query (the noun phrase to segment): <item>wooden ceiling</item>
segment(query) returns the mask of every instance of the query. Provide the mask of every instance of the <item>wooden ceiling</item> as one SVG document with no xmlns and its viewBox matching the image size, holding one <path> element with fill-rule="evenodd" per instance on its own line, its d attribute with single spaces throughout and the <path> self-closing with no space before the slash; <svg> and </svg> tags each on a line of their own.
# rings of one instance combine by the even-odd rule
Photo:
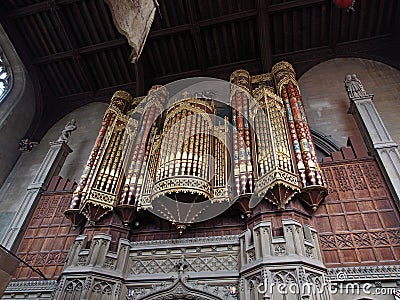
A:
<svg viewBox="0 0 400 300">
<path fill-rule="evenodd" d="M 28 137 L 40 138 L 55 121 L 79 106 L 94 101 L 108 102 L 113 92 L 119 89 L 127 90 L 136 96 L 143 95 L 154 84 L 161 84 L 193 76 L 210 76 L 227 80 L 234 69 L 243 68 L 254 74 L 267 72 L 276 61 L 285 60 L 292 62 L 299 75 L 316 64 L 330 58 L 344 56 L 373 58 L 390 64 L 398 68 L 399 31 L 400 0 L 356 0 L 355 12 L 349 13 L 336 7 L 331 0 L 159 0 L 161 16 L 157 13 L 143 53 L 136 65 L 130 64 L 128 58 L 131 50 L 126 40 L 114 26 L 108 6 L 101 0 L 2 0 L 0 14 L 2 24 L 34 80 L 39 109 L 34 127 L 28 132 Z"/>
</svg>

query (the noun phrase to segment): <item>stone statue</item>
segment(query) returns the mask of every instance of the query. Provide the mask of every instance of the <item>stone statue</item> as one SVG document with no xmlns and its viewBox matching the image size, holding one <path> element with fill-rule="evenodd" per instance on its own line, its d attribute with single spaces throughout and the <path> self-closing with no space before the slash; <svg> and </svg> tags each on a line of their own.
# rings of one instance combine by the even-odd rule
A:
<svg viewBox="0 0 400 300">
<path fill-rule="evenodd" d="M 60 142 L 65 142 L 67 143 L 71 135 L 71 132 L 76 130 L 77 128 L 76 121 L 75 119 L 71 119 L 73 120 L 69 121 L 62 132 L 57 141 Z"/>
<path fill-rule="evenodd" d="M 362 85 L 360 80 L 356 77 L 356 74 L 349 75 L 348 73 L 345 78 L 345 86 L 349 97 L 352 98 L 359 98 L 365 96 L 367 96 L 367 94 Z"/>
</svg>

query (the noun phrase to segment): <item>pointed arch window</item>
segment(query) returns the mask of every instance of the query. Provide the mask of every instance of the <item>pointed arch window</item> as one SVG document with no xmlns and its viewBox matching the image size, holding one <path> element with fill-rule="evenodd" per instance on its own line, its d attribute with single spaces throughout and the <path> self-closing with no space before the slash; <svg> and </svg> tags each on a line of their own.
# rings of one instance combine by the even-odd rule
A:
<svg viewBox="0 0 400 300">
<path fill-rule="evenodd" d="M 0 49 L 0 102 L 3 100 L 9 91 L 11 87 L 11 71 L 7 60 L 2 51 Z"/>
</svg>

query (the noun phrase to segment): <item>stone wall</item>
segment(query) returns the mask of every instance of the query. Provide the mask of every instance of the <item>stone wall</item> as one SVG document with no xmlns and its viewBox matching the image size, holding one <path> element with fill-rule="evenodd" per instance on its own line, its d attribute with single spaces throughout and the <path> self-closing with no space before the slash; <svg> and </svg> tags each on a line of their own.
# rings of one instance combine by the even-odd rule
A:
<svg viewBox="0 0 400 300">
<path fill-rule="evenodd" d="M 228 299 L 230 288 L 236 288 L 242 299 L 259 299 L 263 295 L 270 297 L 271 293 L 256 289 L 266 283 L 277 282 L 282 279 L 291 280 L 299 284 L 310 280 L 310 284 L 324 282 L 325 269 L 322 263 L 316 231 L 308 226 L 304 226 L 292 220 L 282 220 L 283 236 L 272 237 L 272 223 L 267 221 L 257 224 L 253 230 L 248 229 L 240 235 L 187 238 L 131 242 L 121 237 L 116 252 L 110 250 L 111 235 L 95 234 L 89 244 L 87 235 L 79 235 L 72 245 L 63 272 L 60 277 L 60 284 L 54 296 L 55 299 L 64 299 L 70 295 L 78 295 L 83 299 L 91 299 L 101 294 L 103 299 L 124 299 L 129 290 L 132 299 L 140 300 L 145 299 Z M 327 296 L 326 291 L 322 291 L 323 296 Z"/>
<path fill-rule="evenodd" d="M 396 143 L 400 144 L 400 122 L 398 122 L 398 111 L 397 107 L 400 88 L 400 71 L 382 63 L 375 61 L 357 58 L 336 58 L 324 62 L 314 67 L 302 75 L 299 80 L 299 84 L 302 92 L 305 109 L 309 120 L 310 126 L 330 135 L 342 145 L 346 144 L 347 137 L 359 134 L 358 129 L 352 115 L 348 114 L 349 102 L 347 94 L 344 85 L 344 79 L 346 74 L 351 74 L 355 73 L 362 82 L 366 91 L 375 95 L 374 100 L 375 105 L 383 120 L 389 132 Z"/>
<path fill-rule="evenodd" d="M 57 139 L 64 127 L 72 118 L 76 119 L 78 128 L 72 135 L 69 144 L 73 151 L 67 158 L 60 174 L 64 178 L 76 179 L 78 182 L 98 133 L 107 104 L 97 102 L 86 105 L 75 110 L 57 122 L 46 134 L 37 146 L 30 152 L 22 153 L 15 166 L 9 175 L 0 191 L 0 239 L 5 233 L 5 229 L 20 206 L 27 187 L 32 181 L 40 165 L 49 149 L 49 142 Z M 18 143 L 12 146 L 17 147 Z"/>
<path fill-rule="evenodd" d="M 382 291 L 389 292 L 394 290 L 400 277 L 396 256 L 398 245 L 398 216 L 373 157 L 369 156 L 360 138 L 350 138 L 349 147 L 344 147 L 324 160 L 323 167 L 330 193 L 313 217 L 316 224 L 312 227 L 287 217 L 277 223 L 283 214 L 274 211 L 274 215 L 248 224 L 248 228 L 238 235 L 211 236 L 187 238 L 158 239 L 145 233 L 146 240 L 138 240 L 139 233 L 128 239 L 119 237 L 117 247 L 112 247 L 112 236 L 101 232 L 77 236 L 68 229 L 68 223 L 60 222 L 62 206 L 70 197 L 70 189 L 59 195 L 54 190 L 68 186 L 67 180 L 51 181 L 47 193 L 43 194 L 26 235 L 26 239 L 19 254 L 25 258 L 34 257 L 34 265 L 53 279 L 61 272 L 61 261 L 53 261 L 57 252 L 67 254 L 66 247 L 55 249 L 56 239 L 60 238 L 72 244 L 67 256 L 61 258 L 65 265 L 58 281 L 13 281 L 7 289 L 3 299 L 63 299 L 67 298 L 94 299 L 125 299 L 128 293 L 132 299 L 170 299 L 189 296 L 193 299 L 229 299 L 230 288 L 236 288 L 240 299 L 284 299 L 278 289 L 279 284 L 317 288 L 326 299 L 352 299 L 374 294 L 374 299 L 391 299 L 392 295 L 378 295 Z M 32 272 L 21 266 L 17 272 L 18 279 L 32 278 Z M 346 288 L 368 287 L 354 294 L 334 289 L 341 284 Z M 64 236 L 52 236 L 52 219 L 60 235 L 65 228 Z M 303 299 L 320 299 L 317 295 L 301 292 Z M 287 299 L 295 299 L 295 295 L 288 295 Z M 147 230 L 140 225 L 137 230 Z M 161 228 L 153 228 L 156 234 Z M 334 263 L 328 259 L 335 256 Z M 374 258 L 365 254 L 374 253 Z M 281 227 L 279 232 L 273 231 Z M 41 232 L 47 236 L 42 238 Z"/>
<path fill-rule="evenodd" d="M 8 62 L 11 73 L 11 90 L 0 103 L 0 139 L 1 143 L 0 152 L 0 188 L 3 184 L 18 158 L 20 154 L 18 150 L 18 143 L 23 138 L 33 119 L 35 112 L 35 95 L 33 87 L 25 68 L 2 27 L 0 25 L 0 51 L 3 50 L 5 58 Z"/>
</svg>

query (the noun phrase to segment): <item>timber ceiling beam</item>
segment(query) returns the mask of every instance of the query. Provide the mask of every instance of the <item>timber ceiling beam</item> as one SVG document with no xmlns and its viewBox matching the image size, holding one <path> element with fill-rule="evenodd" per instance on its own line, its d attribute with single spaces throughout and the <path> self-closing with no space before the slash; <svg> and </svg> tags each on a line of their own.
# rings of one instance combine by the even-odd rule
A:
<svg viewBox="0 0 400 300">
<path fill-rule="evenodd" d="M 365 39 L 361 41 L 359 40 L 348 42 L 338 43 L 334 49 L 333 49 L 328 46 L 314 48 L 306 50 L 303 50 L 273 55 L 273 61 L 278 62 L 284 60 L 291 62 L 295 69 L 298 77 L 299 77 L 310 68 L 321 62 L 322 62 L 328 59 L 339 57 L 360 57 L 370 59 L 374 59 L 392 65 L 399 65 L 399 62 L 389 61 L 375 53 L 385 52 L 388 47 L 393 44 L 393 36 L 388 34 L 376 37 Z"/>
<path fill-rule="evenodd" d="M 35 14 L 55 8 L 58 6 L 70 4 L 81 1 L 83 0 L 48 0 L 50 1 L 45 1 L 30 5 L 29 5 L 9 11 L 8 15 L 7 13 L 7 18 L 13 19 L 23 17 L 29 15 Z"/>
<path fill-rule="evenodd" d="M 56 61 L 68 59 L 72 58 L 76 55 L 89 54 L 99 52 L 103 50 L 109 50 L 122 47 L 121 46 L 127 45 L 127 41 L 125 37 L 120 39 L 118 39 L 90 45 L 73 50 L 65 51 L 42 57 L 35 58 L 33 61 L 33 64 L 42 64 L 51 63 Z"/>
<path fill-rule="evenodd" d="M 337 43 L 338 43 L 339 37 L 340 24 L 339 23 L 339 10 L 332 2 L 331 7 L 331 11 L 329 27 L 329 45 L 331 48 L 335 48 Z"/>
<path fill-rule="evenodd" d="M 206 73 L 203 72 L 199 69 L 158 77 L 154 79 L 154 84 L 163 84 L 187 77 L 200 76 L 214 76 L 219 75 L 222 73 L 231 72 L 236 69 L 245 68 L 254 74 L 258 71 L 260 60 L 256 59 L 243 61 L 212 67 L 208 69 Z M 56 98 L 55 102 L 57 106 L 62 105 L 68 105 L 68 103 L 75 103 L 78 105 L 81 101 L 89 99 L 92 101 L 99 101 L 106 102 L 110 100 L 106 97 L 118 90 L 126 90 L 131 91 L 133 96 L 138 95 L 143 95 L 147 92 L 139 93 L 135 90 L 138 86 L 138 82 L 134 82 L 130 83 L 99 89 L 97 92 L 89 91 L 71 95 Z"/>
<path fill-rule="evenodd" d="M 75 54 L 88 54 L 98 52 L 104 50 L 109 50 L 117 48 L 124 46 L 128 44 L 126 38 L 122 38 L 118 39 L 95 44 L 79 48 L 75 50 Z M 198 24 L 201 27 L 206 27 L 218 24 L 222 24 L 236 20 L 241 20 L 257 16 L 257 10 L 251 10 L 243 12 L 207 20 L 199 21 Z M 164 29 L 153 31 L 149 33 L 149 39 L 153 39 L 180 33 L 191 30 L 194 26 L 191 24 L 185 24 Z M 74 52 L 73 50 L 69 50 L 42 57 L 35 58 L 33 61 L 34 65 L 51 63 L 57 61 L 73 58 Z"/>
<path fill-rule="evenodd" d="M 99 101 L 102 102 L 109 102 L 112 94 L 119 90 L 123 90 L 127 91 L 131 93 L 133 97 L 135 97 L 137 84 L 136 82 L 132 82 L 124 84 L 112 86 L 105 88 L 100 89 L 95 92 L 93 91 L 88 91 L 80 93 L 70 95 L 56 98 L 54 104 L 58 107 L 68 106 L 70 104 L 76 104 L 78 108 L 83 102 L 82 101 L 86 103 L 89 98 L 89 102 Z"/>
<path fill-rule="evenodd" d="M 167 28 L 154 31 L 150 31 L 148 38 L 151 39 L 167 36 L 172 34 L 176 34 L 184 32 L 191 30 L 192 26 L 191 24 L 185 24 L 183 25 L 182 25 L 170 27 Z"/>
<path fill-rule="evenodd" d="M 168 75 L 158 77 L 154 78 L 154 84 L 163 84 L 171 82 L 177 80 L 189 77 L 202 76 L 214 76 L 226 80 L 230 77 L 225 77 L 225 73 L 229 72 L 233 72 L 235 70 L 239 69 L 244 68 L 252 74 L 258 74 L 254 72 L 260 72 L 260 59 L 249 59 L 251 60 L 240 61 L 232 63 L 214 66 L 207 68 L 206 72 L 203 72 L 199 69 Z"/>
<path fill-rule="evenodd" d="M 266 0 L 257 0 L 258 11 L 257 20 L 259 39 L 260 45 L 261 59 L 263 72 L 268 72 L 272 66 L 272 53 L 271 42 L 270 25 L 270 21 L 267 2 Z"/>
<path fill-rule="evenodd" d="M 254 8 L 253 10 L 249 10 L 231 14 L 204 20 L 199 20 L 196 18 L 197 23 L 200 28 L 213 26 L 231 22 L 239 21 L 248 19 L 256 17 L 258 13 Z M 153 39 L 167 36 L 184 32 L 191 30 L 193 28 L 193 24 L 185 24 L 152 31 L 149 34 L 149 39 Z M 192 6 L 190 1 L 189 1 L 190 8 Z M 192 9 L 194 14 L 195 10 Z"/>
<path fill-rule="evenodd" d="M 186 3 L 188 4 L 189 14 L 189 19 L 192 26 L 191 31 L 191 32 L 195 47 L 196 55 L 197 56 L 200 68 L 200 69 L 203 73 L 206 69 L 205 53 L 202 40 L 201 35 L 200 27 L 198 21 L 198 17 L 193 7 L 193 2 L 194 1 L 190 0 Z"/>
<path fill-rule="evenodd" d="M 200 27 L 206 27 L 230 22 L 239 21 L 256 17 L 258 13 L 256 9 L 251 9 L 253 10 L 250 10 L 234 13 L 227 15 L 217 17 L 205 20 L 202 20 L 198 22 Z"/>
<path fill-rule="evenodd" d="M 88 77 L 87 74 L 89 74 L 87 66 L 82 60 L 78 50 L 76 50 L 77 46 L 77 42 L 72 38 L 73 36 L 71 29 L 64 24 L 69 24 L 65 20 L 65 16 L 63 16 L 63 11 L 56 9 L 52 9 L 62 33 L 67 43 L 72 50 L 72 57 L 79 71 L 79 77 L 83 79 L 84 85 L 90 90 L 95 90 L 95 84 L 93 78 Z"/>
<path fill-rule="evenodd" d="M 270 13 L 274 13 L 283 11 L 290 10 L 303 7 L 316 5 L 325 3 L 328 1 L 324 0 L 297 0 L 295 1 L 285 2 L 278 4 L 270 5 L 268 9 Z"/>
</svg>

